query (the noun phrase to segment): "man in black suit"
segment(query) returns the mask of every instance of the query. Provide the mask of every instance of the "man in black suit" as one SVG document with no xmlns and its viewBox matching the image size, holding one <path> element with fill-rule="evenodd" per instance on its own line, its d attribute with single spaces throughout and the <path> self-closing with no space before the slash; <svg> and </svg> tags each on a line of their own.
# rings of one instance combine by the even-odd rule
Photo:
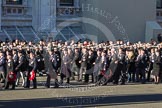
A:
<svg viewBox="0 0 162 108">
<path fill-rule="evenodd" d="M 81 65 L 79 75 L 79 81 L 82 81 L 82 77 L 84 77 L 82 75 L 86 73 L 87 69 L 87 60 L 88 56 L 87 49 L 85 48 L 82 49 L 82 53 L 81 60 L 79 62 Z"/>
<path fill-rule="evenodd" d="M 111 55 L 110 60 L 111 58 L 110 67 L 109 66 L 110 70 L 113 72 L 112 81 L 113 79 L 113 84 L 118 84 L 118 68 L 117 70 L 118 66 L 118 54 L 117 56 L 116 51 L 113 47 L 111 50 Z"/>
<path fill-rule="evenodd" d="M 73 59 L 71 63 L 72 67 L 71 69 L 72 73 L 72 79 L 76 79 L 74 78 L 75 76 L 75 72 L 77 75 L 79 75 L 79 70 L 80 66 L 79 61 L 80 57 L 79 50 L 77 47 L 75 50 L 74 48 L 74 55 Z M 78 80 L 79 80 L 79 76 L 78 76 Z"/>
<path fill-rule="evenodd" d="M 89 81 L 89 75 L 92 75 L 92 83 L 93 81 L 93 72 L 94 64 L 92 64 L 96 61 L 95 60 L 94 52 L 91 50 L 88 51 L 87 65 L 87 70 L 85 74 L 85 83 L 88 83 Z"/>
<path fill-rule="evenodd" d="M 144 84 L 145 82 L 145 73 L 146 63 L 147 57 L 146 59 L 145 53 L 143 49 L 140 49 L 138 50 L 139 54 L 137 57 L 136 62 L 136 80 L 138 83 L 141 79 L 141 83 Z M 139 79 L 139 74 L 141 76 Z"/>
<path fill-rule="evenodd" d="M 39 50 L 41 49 L 37 49 L 35 52 L 35 53 L 37 60 L 37 65 L 40 67 L 37 67 L 37 70 L 39 74 L 39 76 L 43 76 L 43 72 L 42 72 L 45 68 L 44 62 L 44 58 L 41 51 Z"/>
<path fill-rule="evenodd" d="M 93 77 L 94 83 L 97 83 L 98 79 L 98 76 L 100 72 L 101 68 L 101 54 L 102 50 L 100 49 L 98 50 L 97 51 L 97 56 L 94 63 L 93 62 L 94 67 L 93 72 Z"/>
<path fill-rule="evenodd" d="M 15 70 L 17 73 L 16 87 L 17 85 L 18 87 L 20 76 L 21 75 L 23 81 L 22 86 L 25 86 L 25 76 L 24 71 L 26 71 L 27 66 L 26 65 L 26 61 L 27 63 L 25 56 L 24 56 L 22 51 L 19 51 L 18 53 L 19 61 L 18 59 L 18 64 L 15 69 Z"/>
<path fill-rule="evenodd" d="M 115 82 L 117 85 L 120 77 L 121 75 L 121 83 L 122 85 L 125 84 L 125 80 L 126 76 L 125 78 L 126 74 L 126 66 L 125 61 L 126 63 L 125 59 L 125 55 L 123 51 L 123 49 L 119 48 L 118 51 L 118 59 L 117 57 L 118 61 L 118 65 L 116 73 L 117 71 L 116 75 Z"/>
</svg>

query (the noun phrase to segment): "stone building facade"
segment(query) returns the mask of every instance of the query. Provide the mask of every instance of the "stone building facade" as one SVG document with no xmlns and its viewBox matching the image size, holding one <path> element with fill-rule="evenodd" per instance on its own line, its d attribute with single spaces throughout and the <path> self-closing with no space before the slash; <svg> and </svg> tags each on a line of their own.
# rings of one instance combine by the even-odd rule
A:
<svg viewBox="0 0 162 108">
<path fill-rule="evenodd" d="M 105 40 L 126 39 L 130 41 L 139 41 L 137 40 L 145 41 L 147 37 L 145 34 L 146 30 L 147 22 L 152 21 L 161 24 L 161 19 L 162 14 L 161 7 L 161 0 L 120 0 L 122 1 L 116 0 L 57 0 L 0 0 L 0 34 L 1 40 L 5 40 L 5 38 L 12 40 L 16 39 L 20 39 L 28 41 L 36 41 L 41 39 L 45 39 L 49 38 L 65 40 L 73 39 L 78 40 L 82 38 L 88 38 L 93 39 L 98 42 Z M 102 14 L 97 13 L 99 10 L 103 12 L 104 11 L 113 16 L 114 19 L 106 20 Z M 107 21 L 114 22 L 119 19 L 120 27 L 115 27 L 116 24 L 112 25 Z M 89 23 L 94 20 L 96 20 L 95 24 Z M 92 9 L 87 10 L 88 6 Z M 97 8 L 96 12 L 93 8 Z M 102 31 L 104 30 L 109 30 L 106 32 Z M 88 22 L 88 19 L 92 20 Z M 157 17 L 155 16 L 157 12 Z"/>
</svg>

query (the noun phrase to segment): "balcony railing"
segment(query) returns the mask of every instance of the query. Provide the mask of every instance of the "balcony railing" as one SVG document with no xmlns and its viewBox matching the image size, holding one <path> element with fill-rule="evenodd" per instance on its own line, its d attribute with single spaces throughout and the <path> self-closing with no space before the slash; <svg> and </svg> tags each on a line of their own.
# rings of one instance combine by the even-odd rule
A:
<svg viewBox="0 0 162 108">
<path fill-rule="evenodd" d="M 57 10 L 57 16 L 79 16 L 80 14 L 80 8 L 72 7 L 58 7 Z"/>
<path fill-rule="evenodd" d="M 2 10 L 2 14 L 3 16 L 10 15 L 17 15 L 15 16 L 20 15 L 26 15 L 24 16 L 29 15 L 31 15 L 32 8 L 30 7 L 3 7 Z"/>
<path fill-rule="evenodd" d="M 24 8 L 12 8 L 8 7 L 10 8 L 7 7 L 5 8 L 3 8 L 3 15 L 23 15 L 24 13 Z"/>
</svg>

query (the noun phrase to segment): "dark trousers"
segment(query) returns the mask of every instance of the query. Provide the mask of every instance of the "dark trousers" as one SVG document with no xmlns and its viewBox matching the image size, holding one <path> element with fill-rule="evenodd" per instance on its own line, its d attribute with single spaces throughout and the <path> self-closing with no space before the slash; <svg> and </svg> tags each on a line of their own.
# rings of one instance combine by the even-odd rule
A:
<svg viewBox="0 0 162 108">
<path fill-rule="evenodd" d="M 121 84 L 125 84 L 126 78 L 126 72 L 127 71 L 123 70 L 121 72 Z"/>
<path fill-rule="evenodd" d="M 121 75 L 121 84 L 125 84 L 126 76 L 126 69 L 125 65 L 121 64 L 118 64 L 116 71 L 115 69 L 114 78 L 114 84 L 118 84 L 120 77 Z"/>
<path fill-rule="evenodd" d="M 122 67 L 118 65 L 114 72 L 113 78 L 113 82 L 114 84 L 118 84 L 121 73 Z"/>
<path fill-rule="evenodd" d="M 9 89 L 10 84 L 12 87 L 11 89 L 15 89 L 15 81 L 11 81 L 13 82 L 6 82 L 5 85 L 5 89 Z"/>
<path fill-rule="evenodd" d="M 87 67 L 81 67 L 80 69 L 79 76 L 79 80 L 82 81 L 83 73 L 86 73 L 87 69 Z"/>
<path fill-rule="evenodd" d="M 89 81 L 89 76 L 93 77 L 92 78 L 92 82 L 94 82 L 94 79 L 93 74 L 85 74 L 85 82 L 88 83 Z"/>
<path fill-rule="evenodd" d="M 51 75 L 47 74 L 47 76 L 46 87 L 48 87 L 49 89 L 51 82 Z M 58 87 L 59 86 L 58 81 L 59 80 L 55 79 L 54 84 L 55 87 Z"/>
<path fill-rule="evenodd" d="M 0 81 L 4 83 L 5 82 L 6 74 L 4 71 L 0 71 Z"/>
<path fill-rule="evenodd" d="M 61 76 L 61 85 L 63 83 L 63 79 L 67 77 L 65 75 L 61 73 L 60 78 Z M 67 78 L 67 82 L 65 83 L 70 83 L 70 78 Z"/>
<path fill-rule="evenodd" d="M 142 81 L 140 82 L 145 83 L 145 68 L 137 68 L 136 73 L 136 80 L 137 82 Z M 140 77 L 139 78 L 139 76 L 140 76 Z"/>
<path fill-rule="evenodd" d="M 116 71 L 113 76 L 114 81 L 113 82 L 114 84 L 118 84 L 120 76 L 121 71 L 120 73 L 120 71 Z"/>
<path fill-rule="evenodd" d="M 128 79 L 129 83 L 130 81 L 135 82 L 135 72 L 128 72 Z"/>
<path fill-rule="evenodd" d="M 28 72 L 27 75 L 26 83 L 26 87 L 29 88 L 30 86 L 30 79 L 29 81 L 30 76 L 30 72 Z M 33 88 L 37 88 L 37 85 L 36 76 L 35 77 L 33 80 Z M 36 73 L 34 74 L 36 75 Z"/>
<path fill-rule="evenodd" d="M 75 73 L 78 77 L 78 81 L 79 79 L 79 68 L 76 64 L 72 64 L 71 72 L 72 70 L 71 75 L 71 76 L 74 80 L 75 78 Z"/>
<path fill-rule="evenodd" d="M 120 70 L 121 74 L 121 84 L 125 84 L 126 78 L 126 65 L 124 64 L 122 65 L 121 66 L 121 72 Z"/>
<path fill-rule="evenodd" d="M 94 75 L 93 76 L 93 82 L 96 83 L 97 83 L 97 82 L 99 78 L 98 76 Z"/>
<path fill-rule="evenodd" d="M 147 80 L 149 83 L 150 79 L 151 72 L 153 68 L 149 68 L 148 72 L 147 73 Z"/>
</svg>

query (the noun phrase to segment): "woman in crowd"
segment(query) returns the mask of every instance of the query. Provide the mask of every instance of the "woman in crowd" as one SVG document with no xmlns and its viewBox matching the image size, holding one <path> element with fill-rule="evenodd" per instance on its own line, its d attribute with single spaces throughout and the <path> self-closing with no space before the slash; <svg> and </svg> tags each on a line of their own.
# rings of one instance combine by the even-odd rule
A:
<svg viewBox="0 0 162 108">
<path fill-rule="evenodd" d="M 130 51 L 127 51 L 126 57 L 127 67 L 128 78 L 128 82 L 135 82 L 135 70 L 136 72 L 135 65 L 135 60 L 136 58 L 134 52 L 132 50 L 128 50 Z"/>
<path fill-rule="evenodd" d="M 161 59 L 159 51 L 156 51 L 155 54 L 153 61 L 153 67 L 152 74 L 154 77 L 154 83 L 157 84 L 158 84 L 160 80 L 159 75 L 160 77 L 161 63 Z"/>
</svg>

